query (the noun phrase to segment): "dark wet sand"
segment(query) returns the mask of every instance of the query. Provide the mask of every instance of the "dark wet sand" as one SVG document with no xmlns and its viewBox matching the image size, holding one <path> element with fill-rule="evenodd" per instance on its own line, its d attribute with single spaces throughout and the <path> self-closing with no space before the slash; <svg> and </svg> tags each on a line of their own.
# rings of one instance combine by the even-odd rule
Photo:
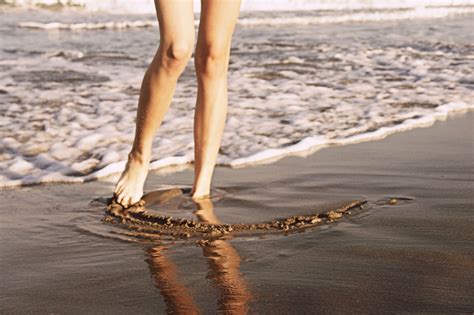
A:
<svg viewBox="0 0 474 315">
<path fill-rule="evenodd" d="M 196 246 L 195 240 L 144 242 L 130 234 L 126 229 L 101 222 L 106 207 L 93 199 L 108 197 L 113 185 L 104 181 L 77 185 L 50 185 L 0 191 L 1 245 L 0 313 L 154 313 L 168 311 L 214 313 L 218 310 L 239 313 L 334 313 L 473 312 L 474 308 L 474 240 L 473 225 L 474 113 L 468 113 L 430 127 L 392 135 L 383 140 L 324 149 L 306 158 L 289 157 L 272 164 L 234 170 L 218 168 L 214 181 L 216 198 L 209 204 L 194 204 L 185 195 L 162 204 L 149 205 L 152 211 L 209 222 L 234 223 L 252 223 L 327 209 L 343 201 L 366 198 L 369 206 L 361 213 L 297 233 L 286 235 L 257 235 L 212 241 L 204 246 Z M 192 170 L 187 170 L 174 174 L 150 176 L 145 189 L 150 191 L 169 183 L 188 187 L 192 180 Z M 399 200 L 393 206 L 388 203 L 391 197 Z"/>
</svg>

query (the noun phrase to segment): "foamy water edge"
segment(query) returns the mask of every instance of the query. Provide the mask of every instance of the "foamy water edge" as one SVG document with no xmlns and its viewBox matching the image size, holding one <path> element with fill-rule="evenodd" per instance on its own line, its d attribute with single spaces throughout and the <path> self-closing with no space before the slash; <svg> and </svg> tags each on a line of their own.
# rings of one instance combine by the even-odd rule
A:
<svg viewBox="0 0 474 315">
<path fill-rule="evenodd" d="M 300 11 L 315 10 L 333 10 L 337 11 L 342 10 L 379 9 L 416 8 L 431 6 L 450 6 L 473 5 L 474 1 L 470 0 L 393 0 L 389 1 L 373 0 L 369 1 L 363 0 L 339 0 L 335 1 L 319 0 L 242 0 L 241 11 L 281 11 L 296 10 Z M 136 0 L 132 1 L 122 0 L 103 0 L 99 1 L 89 0 L 3 0 L 8 4 L 12 4 L 21 8 L 33 9 L 39 7 L 58 6 L 62 6 L 73 9 L 85 10 L 91 12 L 104 12 L 120 14 L 127 13 L 149 14 L 154 13 L 154 6 L 153 1 L 143 0 Z M 195 11 L 200 12 L 200 0 L 193 1 Z"/>
<path fill-rule="evenodd" d="M 246 14 L 240 19 L 242 39 L 236 37 L 230 76 L 230 110 L 218 161 L 218 165 L 236 168 L 272 162 L 289 155 L 306 156 L 324 147 L 380 139 L 392 133 L 431 125 L 452 113 L 472 110 L 472 61 L 472 45 L 461 37 L 461 32 L 469 32 L 474 6 L 452 7 L 436 7 L 429 5 L 397 10 L 336 11 L 295 13 Z M 139 82 L 148 56 L 145 49 L 138 51 L 123 44 L 105 51 L 101 43 L 104 36 L 122 41 L 122 30 L 129 30 L 148 43 L 157 25 L 156 21 L 128 16 L 99 15 L 85 19 L 71 11 L 57 20 L 50 13 L 20 14 L 2 23 L 23 35 L 28 43 L 42 38 L 43 46 L 18 45 L 16 37 L 10 36 L 10 49 L 4 49 L 0 65 L 6 70 L 0 81 L 0 98 L 6 111 L 0 122 L 2 129 L 0 163 L 0 187 L 62 182 L 67 183 L 91 181 L 122 172 L 131 145 Z M 186 70 L 174 100 L 174 104 L 154 142 L 150 169 L 171 172 L 190 167 L 193 161 L 192 116 L 196 88 L 191 69 Z M 340 29 L 354 28 L 359 36 L 372 30 L 375 39 L 351 44 L 351 35 L 341 35 L 343 42 L 333 41 L 321 34 L 315 42 L 311 30 L 317 24 L 328 24 L 330 32 L 340 24 Z M 423 25 L 423 31 L 412 32 L 417 39 L 393 34 L 393 30 L 411 23 Z M 293 39 L 267 38 L 266 33 L 276 35 L 294 28 L 300 30 Z M 84 48 L 76 44 L 85 38 L 91 47 Z M 446 28 L 425 27 L 445 22 Z M 116 174 L 104 180 L 114 182 Z"/>
<path fill-rule="evenodd" d="M 373 12 L 351 13 L 323 16 L 284 17 L 280 18 L 271 17 L 269 18 L 243 18 L 239 19 L 238 24 L 244 26 L 258 26 L 266 25 L 270 26 L 299 25 L 307 25 L 330 24 L 356 22 L 398 21 L 399 20 L 444 18 L 455 15 L 464 14 L 470 14 L 474 13 L 474 7 L 446 7 L 438 8 L 421 7 L 405 11 L 385 12 Z M 30 21 L 17 24 L 23 28 L 50 30 L 88 30 L 111 29 L 146 28 L 159 26 L 156 20 L 136 20 L 134 21 L 111 21 L 91 23 L 69 23 L 53 22 L 45 23 Z M 199 21 L 197 20 L 193 23 L 198 27 Z"/>
<path fill-rule="evenodd" d="M 235 168 L 239 168 L 275 162 L 280 159 L 287 156 L 307 156 L 323 148 L 331 146 L 336 146 L 352 144 L 383 139 L 391 134 L 418 128 L 430 127 L 437 121 L 442 121 L 447 119 L 449 115 L 456 113 L 465 113 L 470 111 L 474 111 L 474 104 L 458 103 L 454 102 L 439 106 L 432 113 L 424 115 L 418 118 L 408 119 L 397 125 L 386 127 L 382 127 L 374 131 L 354 135 L 346 138 L 338 139 L 327 139 L 322 136 L 313 136 L 307 137 L 295 144 L 290 146 L 279 148 L 266 149 L 246 157 L 241 157 L 222 163 L 216 164 L 219 166 Z M 24 186 L 47 183 L 82 183 L 96 180 L 122 172 L 125 167 L 126 161 L 120 161 L 108 165 L 101 169 L 85 176 L 70 177 L 59 173 L 51 173 L 37 180 L 31 179 L 26 181 L 22 179 L 13 180 L 9 180 L 0 184 L 1 188 Z M 185 155 L 187 156 L 170 156 L 154 161 L 150 165 L 150 171 L 176 166 L 188 164 L 193 162 L 193 156 Z"/>
</svg>

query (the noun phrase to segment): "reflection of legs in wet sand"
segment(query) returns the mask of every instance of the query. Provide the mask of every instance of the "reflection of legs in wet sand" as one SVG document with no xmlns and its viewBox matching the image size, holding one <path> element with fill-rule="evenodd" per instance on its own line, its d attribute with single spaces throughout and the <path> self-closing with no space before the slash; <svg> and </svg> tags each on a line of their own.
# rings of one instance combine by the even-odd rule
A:
<svg viewBox="0 0 474 315">
<path fill-rule="evenodd" d="M 209 275 L 212 280 L 218 288 L 220 296 L 218 302 L 219 311 L 232 314 L 242 314 L 247 312 L 249 302 L 251 295 L 243 278 L 239 271 L 240 263 L 240 257 L 236 250 L 226 240 L 215 240 L 203 247 L 203 254 L 208 259 L 208 263 L 210 268 Z M 208 199 L 195 200 L 199 208 L 195 213 L 199 221 L 211 224 L 216 224 L 220 223 L 214 213 L 212 201 Z"/>
<path fill-rule="evenodd" d="M 200 199 L 196 199 L 194 200 L 197 206 L 197 209 L 194 213 L 199 221 L 204 223 L 211 224 L 220 224 L 219 220 L 215 215 L 212 200 L 209 198 L 204 198 Z"/>
<path fill-rule="evenodd" d="M 167 308 L 167 313 L 188 314 L 198 314 L 199 312 L 198 307 L 194 303 L 191 295 L 186 288 L 182 284 L 178 282 L 176 266 L 163 254 L 163 246 L 157 246 L 152 248 L 148 248 L 147 251 L 148 256 L 147 261 L 149 265 L 150 271 L 153 278 L 154 284 L 160 291 L 164 298 Z"/>
<path fill-rule="evenodd" d="M 231 314 L 243 314 L 247 312 L 251 295 L 243 278 L 239 271 L 240 263 L 240 257 L 236 250 L 226 240 L 214 240 L 203 246 L 203 254 L 207 258 L 209 267 L 209 277 L 213 282 L 217 288 L 219 293 L 218 306 L 220 312 Z M 152 248 L 147 249 L 148 256 L 147 260 L 155 285 L 160 291 L 164 298 L 169 313 L 181 313 L 190 314 L 199 313 L 197 306 L 193 301 L 192 297 L 187 288 L 178 282 L 176 266 L 165 256 L 163 246 L 157 246 Z M 208 224 L 218 224 L 220 223 L 213 210 L 213 205 L 210 198 L 203 198 L 194 200 L 197 206 L 195 213 L 199 221 Z M 156 194 L 156 196 L 149 196 L 150 200 L 167 200 L 177 194 L 172 189 L 168 193 Z"/>
</svg>

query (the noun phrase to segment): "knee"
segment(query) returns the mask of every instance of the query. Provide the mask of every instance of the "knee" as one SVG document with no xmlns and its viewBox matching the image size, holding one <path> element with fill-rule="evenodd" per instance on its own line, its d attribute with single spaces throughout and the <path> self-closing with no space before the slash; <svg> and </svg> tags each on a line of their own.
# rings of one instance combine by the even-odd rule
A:
<svg viewBox="0 0 474 315">
<path fill-rule="evenodd" d="M 216 78 L 225 75 L 228 67 L 229 57 L 229 48 L 226 46 L 219 46 L 211 45 L 209 46 L 205 46 L 203 47 L 199 46 L 196 48 L 195 59 L 195 66 L 196 72 L 198 77 L 209 77 Z"/>
<path fill-rule="evenodd" d="M 180 73 L 185 69 L 186 65 L 191 57 L 193 48 L 193 42 L 178 42 L 169 44 L 159 48 L 156 60 L 159 67 L 163 68 L 167 71 L 176 73 Z"/>
</svg>

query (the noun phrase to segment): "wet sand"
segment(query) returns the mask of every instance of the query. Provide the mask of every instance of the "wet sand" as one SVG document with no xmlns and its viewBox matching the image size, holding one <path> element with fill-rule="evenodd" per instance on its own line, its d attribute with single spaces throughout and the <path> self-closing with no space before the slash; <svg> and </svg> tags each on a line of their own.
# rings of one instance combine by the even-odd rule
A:
<svg viewBox="0 0 474 315">
<path fill-rule="evenodd" d="M 235 236 L 209 240 L 204 244 L 196 244 L 195 238 L 174 241 L 146 238 L 118 225 L 102 222 L 106 207 L 103 202 L 114 185 L 106 181 L 75 185 L 34 186 L 0 191 L 1 245 L 0 313 L 152 313 L 167 311 L 214 313 L 218 310 L 237 313 L 339 313 L 470 312 L 474 311 L 474 236 L 472 232 L 474 148 L 474 113 L 468 113 L 425 128 L 392 135 L 383 140 L 323 149 L 307 157 L 288 157 L 272 164 L 237 169 L 217 168 L 214 181 L 214 198 L 208 203 L 196 204 L 184 195 L 149 204 L 149 211 L 212 224 L 250 224 L 329 210 L 346 201 L 367 199 L 367 207 L 358 213 L 296 233 Z M 151 191 L 173 185 L 186 188 L 192 181 L 192 170 L 188 169 L 181 172 L 149 176 L 145 191 Z"/>
</svg>

